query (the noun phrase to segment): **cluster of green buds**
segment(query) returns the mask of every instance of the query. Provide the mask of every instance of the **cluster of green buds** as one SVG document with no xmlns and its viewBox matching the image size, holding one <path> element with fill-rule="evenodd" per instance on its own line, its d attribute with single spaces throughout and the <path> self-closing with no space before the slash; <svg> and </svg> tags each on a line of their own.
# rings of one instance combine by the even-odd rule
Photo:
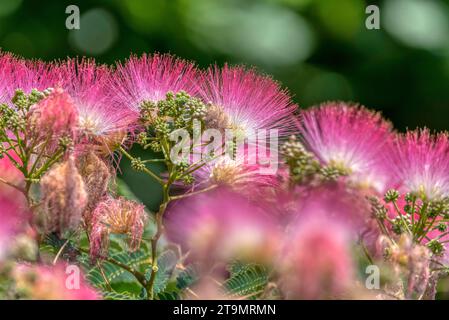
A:
<svg viewBox="0 0 449 320">
<path fill-rule="evenodd" d="M 182 130 L 191 138 L 200 133 L 205 127 L 205 122 L 208 106 L 199 99 L 191 96 L 183 91 L 176 93 L 168 92 L 164 99 L 157 102 L 145 101 L 141 103 L 140 112 L 140 120 L 146 130 L 137 135 L 137 143 L 145 149 L 150 149 L 154 152 L 163 154 L 162 162 L 171 167 L 169 171 L 173 172 L 171 179 L 183 181 L 185 185 L 194 183 L 192 165 L 188 164 L 187 159 L 182 159 L 176 163 L 170 159 L 171 150 L 178 141 L 174 141 L 174 136 Z M 133 158 L 131 164 L 134 169 L 138 171 L 146 171 L 145 163 L 150 161 L 141 160 L 140 158 Z M 194 147 L 191 144 L 189 148 Z"/>
<path fill-rule="evenodd" d="M 306 150 L 302 144 L 298 140 L 296 136 L 292 135 L 287 142 L 284 143 L 281 148 L 281 151 L 285 159 L 285 161 L 289 169 L 291 179 L 297 183 L 301 183 L 305 181 L 321 171 L 321 167 L 320 164 L 311 153 Z"/>
<path fill-rule="evenodd" d="M 284 156 L 286 164 L 287 164 L 289 169 L 291 180 L 296 183 L 303 183 L 314 178 L 318 178 L 325 181 L 336 181 L 339 177 L 347 175 L 347 172 L 338 166 L 330 164 L 328 165 L 323 165 L 315 158 L 313 154 L 307 151 L 303 145 L 297 138 L 296 136 L 292 135 L 287 142 L 283 144 L 281 151 Z"/>
<path fill-rule="evenodd" d="M 388 216 L 388 209 L 376 198 L 370 198 L 373 216 L 380 222 L 381 228 L 388 236 L 388 228 L 396 235 L 408 234 L 412 238 L 415 243 L 426 245 L 434 255 L 441 255 L 444 251 L 444 242 L 448 242 L 444 238 L 448 235 L 447 231 L 449 218 L 449 198 L 445 198 L 432 200 L 425 199 L 415 194 L 409 193 L 402 195 L 396 190 L 392 189 L 387 191 L 384 197 L 384 203 L 390 206 L 390 210 L 396 215 L 392 218 Z M 432 236 L 429 235 L 432 231 Z"/>
<path fill-rule="evenodd" d="M 16 133 L 25 131 L 26 127 L 26 121 L 27 115 L 31 107 L 32 106 L 37 103 L 41 100 L 46 96 L 46 92 L 41 92 L 35 89 L 32 90 L 30 94 L 25 94 L 21 89 L 15 91 L 15 95 L 11 98 L 12 105 L 5 104 L 7 103 L 0 104 L 0 135 L 7 141 L 6 133 L 11 132 Z"/>
<path fill-rule="evenodd" d="M 72 137 L 63 134 L 53 136 L 54 132 L 46 131 L 39 127 L 35 127 L 36 122 L 41 121 L 42 117 L 40 113 L 43 110 L 36 111 L 42 100 L 54 92 L 52 88 L 42 91 L 34 89 L 28 94 L 19 89 L 15 91 L 10 103 L 6 103 L 0 104 L 0 138 L 3 142 L 0 147 L 0 157 L 8 156 L 11 161 L 23 174 L 27 183 L 36 183 L 50 167 L 60 160 L 65 152 L 72 144 Z M 59 105 L 53 104 L 54 112 L 58 110 Z M 56 113 L 52 117 L 59 120 Z M 12 158 L 10 154 L 14 154 L 18 158 Z M 62 123 L 60 126 L 65 127 Z"/>
<path fill-rule="evenodd" d="M 167 130 L 172 131 L 178 129 L 192 129 L 193 121 L 194 120 L 204 121 L 206 115 L 207 107 L 201 100 L 195 97 L 192 97 L 184 91 L 181 91 L 177 93 L 169 92 L 166 94 L 166 98 L 157 102 L 145 101 L 141 103 L 141 119 L 145 124 L 156 127 L 155 129 L 159 129 L 162 133 Z"/>
<path fill-rule="evenodd" d="M 180 163 L 176 165 L 178 174 L 177 178 L 182 181 L 185 185 L 189 185 L 194 183 L 195 181 L 194 177 L 190 169 L 191 169 L 191 166 L 186 162 L 180 162 Z"/>
<path fill-rule="evenodd" d="M 140 114 L 141 121 L 148 130 L 138 135 L 137 142 L 146 149 L 149 148 L 155 152 L 160 152 L 164 150 L 160 140 L 163 138 L 167 140 L 170 134 L 175 131 L 181 129 L 185 130 L 191 135 L 194 131 L 195 123 L 199 125 L 199 129 L 204 128 L 204 120 L 206 116 L 207 106 L 199 99 L 191 96 L 183 91 L 176 93 L 168 92 L 165 99 L 157 102 L 145 101 L 141 103 Z"/>
</svg>

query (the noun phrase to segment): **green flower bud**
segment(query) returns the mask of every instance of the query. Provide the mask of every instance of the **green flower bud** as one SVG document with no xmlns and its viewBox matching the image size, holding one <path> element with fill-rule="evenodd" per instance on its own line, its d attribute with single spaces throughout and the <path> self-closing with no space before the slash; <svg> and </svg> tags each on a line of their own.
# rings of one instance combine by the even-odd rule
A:
<svg viewBox="0 0 449 320">
<path fill-rule="evenodd" d="M 389 203 L 397 200 L 399 196 L 399 192 L 398 191 L 394 189 L 391 189 L 387 191 L 384 197 L 385 202 Z"/>
</svg>

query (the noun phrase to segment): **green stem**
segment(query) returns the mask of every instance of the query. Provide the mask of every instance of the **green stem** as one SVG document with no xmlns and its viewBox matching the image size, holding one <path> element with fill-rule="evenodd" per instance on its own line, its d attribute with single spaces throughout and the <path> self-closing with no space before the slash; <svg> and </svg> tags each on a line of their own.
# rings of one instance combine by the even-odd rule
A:
<svg viewBox="0 0 449 320">
<path fill-rule="evenodd" d="M 423 233 L 422 236 L 418 239 L 418 243 L 421 242 L 430 230 L 432 227 L 437 217 L 437 214 L 434 218 L 433 216 L 432 222 L 431 220 L 430 224 L 427 226 L 428 227 L 423 229 Z"/>
<path fill-rule="evenodd" d="M 44 155 L 45 149 L 47 146 L 51 138 L 51 136 L 49 136 L 41 147 L 41 149 L 38 155 L 35 160 L 33 165 L 30 171 L 30 175 L 32 175 L 38 164 L 43 155 Z"/>
<path fill-rule="evenodd" d="M 403 215 L 400 210 L 398 206 L 396 201 L 392 201 L 393 204 L 395 209 L 400 217 L 401 220 L 407 231 L 411 236 L 412 234 L 411 230 L 410 230 L 407 222 L 404 218 Z"/>
<path fill-rule="evenodd" d="M 416 241 L 417 239 L 421 237 L 423 231 L 425 226 L 425 222 L 427 219 L 427 210 L 428 204 L 427 202 L 423 202 L 420 212 L 419 216 L 420 216 L 419 220 L 418 220 L 414 236 L 414 240 Z"/>
<path fill-rule="evenodd" d="M 149 301 L 154 299 L 154 285 L 156 277 L 158 270 L 158 254 L 157 250 L 158 242 L 163 232 L 164 227 L 163 224 L 163 216 L 171 199 L 170 196 L 170 189 L 171 185 L 176 178 L 177 173 L 175 169 L 176 168 L 170 160 L 169 155 L 169 144 L 165 138 L 163 137 L 160 139 L 163 152 L 165 157 L 165 161 L 169 175 L 168 181 L 163 184 L 163 199 L 161 204 L 159 210 L 156 215 L 156 225 L 157 229 L 155 234 L 151 240 L 152 263 L 151 270 L 150 278 L 146 287 L 148 297 Z"/>
<path fill-rule="evenodd" d="M 145 287 L 147 283 L 144 274 L 114 259 L 110 257 L 104 256 L 101 257 L 101 259 L 117 266 L 125 270 L 133 275 L 138 281 L 141 285 Z M 77 248 L 78 251 L 84 253 L 89 254 L 89 251 L 85 249 L 81 248 Z"/>
<path fill-rule="evenodd" d="M 170 201 L 169 190 L 169 183 L 163 186 L 163 201 L 156 215 L 156 221 L 157 229 L 156 233 L 151 240 L 152 265 L 151 271 L 150 278 L 146 287 L 147 292 L 148 296 L 148 299 L 153 300 L 154 298 L 154 284 L 158 270 L 158 257 L 157 248 L 158 242 L 163 232 L 163 216 Z"/>
<path fill-rule="evenodd" d="M 147 168 L 144 168 L 143 171 L 157 181 L 159 184 L 164 185 L 165 183 L 166 182 L 162 179 L 156 174 Z M 119 149 L 121 153 L 125 155 L 128 159 L 132 161 L 136 159 L 128 153 L 124 148 L 120 146 Z"/>
<path fill-rule="evenodd" d="M 33 174 L 33 178 L 40 178 L 41 175 L 47 171 L 50 167 L 61 159 L 65 152 L 63 150 L 58 154 L 57 154 L 45 164 L 35 173 L 37 174 Z"/>
<path fill-rule="evenodd" d="M 146 159 L 148 160 L 143 160 L 142 163 L 152 163 L 161 162 L 165 162 L 165 159 Z"/>
</svg>

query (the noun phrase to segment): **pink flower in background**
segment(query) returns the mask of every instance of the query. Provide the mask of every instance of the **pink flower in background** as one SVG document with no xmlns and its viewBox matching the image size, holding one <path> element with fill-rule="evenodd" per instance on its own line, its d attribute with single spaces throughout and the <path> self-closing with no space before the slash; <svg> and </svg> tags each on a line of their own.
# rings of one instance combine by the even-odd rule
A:
<svg viewBox="0 0 449 320">
<path fill-rule="evenodd" d="M 404 134 L 399 135 L 393 143 L 394 147 L 390 155 L 391 171 L 395 173 L 396 177 L 399 182 L 401 191 L 414 193 L 428 200 L 437 200 L 449 196 L 449 138 L 447 133 L 439 133 L 435 135 L 431 134 L 428 129 L 422 129 L 420 130 L 410 131 Z"/>
<path fill-rule="evenodd" d="M 56 265 L 30 265 L 22 264 L 15 267 L 13 271 L 13 276 L 16 282 L 16 286 L 19 293 L 29 299 L 40 300 L 96 300 L 101 297 L 94 289 L 87 284 L 79 268 L 74 265 L 68 265 L 64 263 L 59 263 Z"/>
<path fill-rule="evenodd" d="M 3 158 L 0 158 L 0 178 L 14 185 L 19 186 L 24 180 L 23 175 L 15 166 L 8 156 L 4 153 Z M 0 182 L 0 194 L 9 194 L 13 192 L 19 192 L 19 191 L 8 185 L 4 183 Z M 14 152 L 10 151 L 8 153 L 10 157 L 11 157 L 20 164 L 22 163 L 19 158 Z"/>
<path fill-rule="evenodd" d="M 204 102 L 210 104 L 206 121 L 206 125 L 211 128 L 222 129 L 232 129 L 237 135 L 241 134 L 250 135 L 252 131 L 263 129 L 279 129 L 279 137 L 287 136 L 292 133 L 294 125 L 290 118 L 297 107 L 291 100 L 286 90 L 282 89 L 279 84 L 269 77 L 260 75 L 253 70 L 247 70 L 242 67 L 230 67 L 226 65 L 221 69 L 216 66 L 204 73 L 199 93 Z"/>
<path fill-rule="evenodd" d="M 284 248 L 280 259 L 281 285 L 288 299 L 334 299 L 344 296 L 353 285 L 354 267 L 350 247 L 350 236 L 344 227 L 337 221 L 323 217 L 317 212 L 316 216 L 312 214 L 302 218 L 292 225 L 284 241 Z"/>
<path fill-rule="evenodd" d="M 296 214 L 300 220 L 309 215 L 321 215 L 331 220 L 339 221 L 339 223 L 344 224 L 356 240 L 359 234 L 368 231 L 364 228 L 368 226 L 367 222 L 371 219 L 371 209 L 370 204 L 366 197 L 368 194 L 361 190 L 354 188 L 348 187 L 344 181 L 338 181 L 336 182 L 331 182 L 314 187 L 310 187 L 306 189 L 299 187 L 296 193 Z"/>
<path fill-rule="evenodd" d="M 195 95 L 196 91 L 194 84 L 195 79 L 197 75 L 197 71 L 194 64 L 170 55 L 158 55 L 160 54 L 149 55 L 145 54 L 140 57 L 133 56 L 128 59 L 125 64 L 118 64 L 111 87 L 115 97 L 115 103 L 134 110 L 138 112 L 143 101 L 157 102 L 164 99 L 169 91 L 176 93 L 180 91 L 184 91 L 191 95 Z"/>
<path fill-rule="evenodd" d="M 8 251 L 15 236 L 23 230 L 26 224 L 26 220 L 28 216 L 24 203 L 16 198 L 10 196 L 6 197 L 3 193 L 0 196 L 0 260 L 5 257 Z"/>
<path fill-rule="evenodd" d="M 235 259 L 239 259 L 251 261 L 269 261 L 279 245 L 280 232 L 273 216 L 265 209 L 254 205 L 244 197 L 222 188 L 211 193 L 195 196 L 175 203 L 167 214 L 167 235 L 173 242 L 181 244 L 185 250 L 190 252 L 194 256 L 209 264 L 221 261 L 229 261 Z"/>
<path fill-rule="evenodd" d="M 385 154 L 389 152 L 389 142 L 392 138 L 392 125 L 383 119 L 381 115 L 362 107 L 340 103 L 331 102 L 303 111 L 299 124 L 299 131 L 306 148 L 312 152 L 322 164 L 339 169 L 349 175 L 349 179 L 358 185 L 372 188 L 380 193 L 387 190 L 391 181 L 391 172 L 387 166 Z"/>
<path fill-rule="evenodd" d="M 90 251 L 92 258 L 98 258 L 107 255 L 109 247 L 109 236 L 112 234 L 120 234 L 128 237 L 129 250 L 133 251 L 137 250 L 140 246 L 147 218 L 144 206 L 135 202 L 121 198 L 116 199 L 112 198 L 108 198 L 99 204 L 93 212 L 92 215 L 90 239 L 91 246 Z"/>
</svg>

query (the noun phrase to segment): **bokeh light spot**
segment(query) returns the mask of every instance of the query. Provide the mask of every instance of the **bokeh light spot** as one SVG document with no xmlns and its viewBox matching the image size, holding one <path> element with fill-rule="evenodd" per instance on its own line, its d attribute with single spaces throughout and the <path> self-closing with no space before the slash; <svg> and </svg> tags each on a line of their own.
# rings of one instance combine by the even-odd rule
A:
<svg viewBox="0 0 449 320">
<path fill-rule="evenodd" d="M 309 57 L 313 50 L 315 41 L 314 35 L 306 20 L 294 12 L 278 6 L 260 3 L 247 3 L 233 1 L 225 2 L 212 2 L 199 0 L 191 3 L 190 10 L 187 14 L 188 25 L 191 29 L 191 37 L 198 46 L 222 52 L 253 63 L 259 63 L 267 65 L 287 65 L 296 63 Z"/>
<path fill-rule="evenodd" d="M 118 30 L 115 18 L 107 11 L 103 9 L 97 8 L 88 11 L 81 15 L 80 26 L 80 30 L 70 30 L 69 37 L 70 43 L 77 49 L 85 53 L 93 55 L 99 55 L 105 53 L 114 43 L 117 39 L 118 35 Z"/>
<path fill-rule="evenodd" d="M 344 39 L 350 39 L 360 30 L 365 26 L 364 22 L 365 6 L 362 0 L 319 0 L 314 2 L 317 7 L 317 12 L 321 22 L 328 32 L 337 37 Z"/>
<path fill-rule="evenodd" d="M 8 16 L 9 15 L 16 11 L 20 6 L 22 4 L 22 0 L 3 0 L 1 1 L 0 2 L 0 17 Z"/>
<path fill-rule="evenodd" d="M 385 3 L 385 7 L 381 11 L 384 15 L 385 25 L 386 29 L 396 38 L 405 44 L 409 46 L 428 49 L 439 49 L 447 46 L 449 38 L 449 22 L 446 14 L 447 10 L 442 3 L 431 0 L 390 0 Z"/>
</svg>

